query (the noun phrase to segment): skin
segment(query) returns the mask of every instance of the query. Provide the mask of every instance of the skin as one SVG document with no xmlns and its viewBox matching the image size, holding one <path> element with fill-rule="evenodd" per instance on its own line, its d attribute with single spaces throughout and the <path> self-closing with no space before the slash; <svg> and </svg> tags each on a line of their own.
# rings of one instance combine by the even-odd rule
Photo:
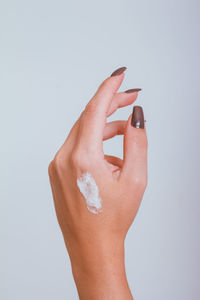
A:
<svg viewBox="0 0 200 300">
<path fill-rule="evenodd" d="M 133 103 L 137 97 L 137 93 L 117 93 L 124 78 L 123 74 L 105 79 L 89 102 L 72 128 L 66 140 L 51 162 L 48 169 L 57 218 L 62 231 L 68 253 L 71 261 L 72 271 L 80 299 L 85 300 L 126 300 L 133 299 L 127 281 L 124 263 L 124 243 L 127 232 L 135 217 L 147 184 L 147 144 L 146 129 L 131 127 L 131 115 L 127 120 L 110 122 L 106 123 L 106 119 L 119 108 Z M 92 213 L 87 209 L 85 201 L 77 186 L 77 178 L 86 172 L 91 173 L 98 186 L 103 205 L 103 211 L 96 215 Z M 104 155 L 103 148 L 103 141 L 119 134 L 124 135 L 123 160 L 117 157 Z"/>
</svg>

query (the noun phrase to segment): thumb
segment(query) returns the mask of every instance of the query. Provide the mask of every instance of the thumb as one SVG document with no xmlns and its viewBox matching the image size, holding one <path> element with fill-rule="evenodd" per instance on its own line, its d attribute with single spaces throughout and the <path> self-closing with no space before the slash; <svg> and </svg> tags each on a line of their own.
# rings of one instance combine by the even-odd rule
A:
<svg viewBox="0 0 200 300">
<path fill-rule="evenodd" d="M 141 106 L 134 106 L 132 115 L 129 118 L 127 124 L 124 137 L 124 163 L 121 172 L 120 178 L 124 178 L 128 182 L 138 184 L 143 186 L 141 187 L 146 187 L 147 181 L 147 139 L 145 127 L 144 122 L 144 117 L 143 110 Z"/>
</svg>

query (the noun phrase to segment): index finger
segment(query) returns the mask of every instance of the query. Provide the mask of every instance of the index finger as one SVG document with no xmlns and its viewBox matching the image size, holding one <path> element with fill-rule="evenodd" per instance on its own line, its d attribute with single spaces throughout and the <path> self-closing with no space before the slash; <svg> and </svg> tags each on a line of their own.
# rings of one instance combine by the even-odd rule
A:
<svg viewBox="0 0 200 300">
<path fill-rule="evenodd" d="M 122 67 L 113 72 L 110 77 L 104 80 L 103 82 L 99 87 L 97 91 L 88 104 L 87 104 L 82 116 L 80 124 L 80 129 L 79 136 L 81 144 L 87 145 L 87 148 L 91 147 L 94 149 L 99 149 L 99 146 L 102 145 L 103 136 L 103 132 L 106 121 L 107 116 L 107 112 L 110 106 L 113 97 L 119 88 L 124 78 L 124 72 L 126 69 L 126 67 Z"/>
</svg>

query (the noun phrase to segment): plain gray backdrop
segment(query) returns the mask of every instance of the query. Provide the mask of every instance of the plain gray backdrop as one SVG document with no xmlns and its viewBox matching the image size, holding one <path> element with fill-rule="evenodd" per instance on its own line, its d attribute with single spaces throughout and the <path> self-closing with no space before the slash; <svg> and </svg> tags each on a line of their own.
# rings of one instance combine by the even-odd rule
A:
<svg viewBox="0 0 200 300">
<path fill-rule="evenodd" d="M 128 234 L 126 242 L 126 265 L 129 284 L 136 300 L 200 300 L 199 228 L 200 224 L 199 173 L 200 162 L 199 157 L 200 150 L 199 135 L 200 86 L 199 81 L 200 57 L 200 2 L 196 0 L 151 1 L 147 0 L 110 0 L 92 1 L 42 0 L 26 1 L 2 0 L 0 4 L 0 62 L 1 138 L 0 225 L 1 240 L 0 287 L 0 299 L 5 300 L 73 300 L 78 298 L 71 272 L 70 263 L 56 219 L 47 171 L 49 163 L 65 139 L 70 129 L 101 82 L 118 67 L 127 66 L 125 78 L 120 91 L 131 88 L 143 88 L 135 104 L 143 106 L 146 122 L 149 144 L 148 166 L 149 182 L 138 214 Z M 117 137 L 104 143 L 105 153 L 122 156 L 122 137 Z M 109 120 L 127 119 L 132 110 L 132 106 L 118 110 Z"/>
</svg>

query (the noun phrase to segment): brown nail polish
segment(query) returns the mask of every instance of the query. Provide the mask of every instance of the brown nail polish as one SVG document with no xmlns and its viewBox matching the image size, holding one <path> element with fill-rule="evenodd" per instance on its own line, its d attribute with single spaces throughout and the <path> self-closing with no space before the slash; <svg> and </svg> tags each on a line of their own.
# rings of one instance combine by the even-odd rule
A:
<svg viewBox="0 0 200 300">
<path fill-rule="evenodd" d="M 124 67 L 122 67 L 114 71 L 111 75 L 112 76 L 116 76 L 121 74 L 128 68 Z"/>
<path fill-rule="evenodd" d="M 130 89 L 125 91 L 125 93 L 131 93 L 138 92 L 142 90 L 141 88 L 137 88 L 133 89 Z"/>
<path fill-rule="evenodd" d="M 144 129 L 144 117 L 143 110 L 141 106 L 134 106 L 132 116 L 131 125 L 136 128 L 140 128 Z"/>
</svg>

